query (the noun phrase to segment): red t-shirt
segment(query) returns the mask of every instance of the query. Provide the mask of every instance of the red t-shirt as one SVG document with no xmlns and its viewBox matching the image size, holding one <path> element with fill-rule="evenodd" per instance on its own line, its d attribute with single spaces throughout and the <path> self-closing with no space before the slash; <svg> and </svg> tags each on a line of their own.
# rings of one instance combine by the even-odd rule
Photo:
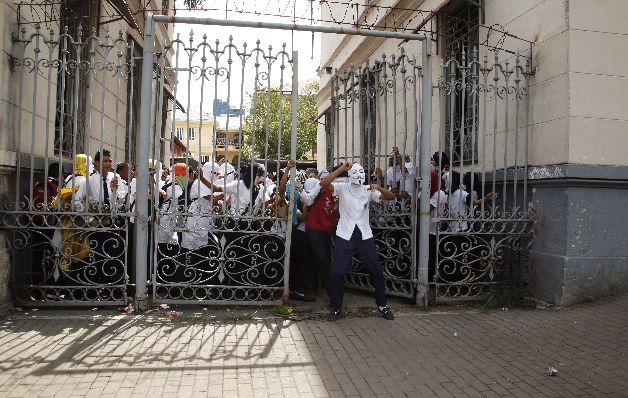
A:
<svg viewBox="0 0 628 398">
<path fill-rule="evenodd" d="M 329 189 L 324 189 L 318 199 L 310 208 L 306 223 L 306 227 L 310 229 L 330 233 L 335 230 L 338 220 L 339 215 L 338 208 L 338 204 L 335 200 L 332 191 Z"/>
</svg>

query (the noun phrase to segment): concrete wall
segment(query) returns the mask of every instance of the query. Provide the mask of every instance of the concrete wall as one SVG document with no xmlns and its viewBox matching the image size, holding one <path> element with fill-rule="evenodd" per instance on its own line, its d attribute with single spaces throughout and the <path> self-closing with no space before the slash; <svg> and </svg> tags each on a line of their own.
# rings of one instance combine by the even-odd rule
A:
<svg viewBox="0 0 628 398">
<path fill-rule="evenodd" d="M 569 72 L 570 86 L 569 105 L 570 109 L 569 122 L 569 162 L 583 164 L 616 165 L 628 165 L 626 150 L 628 146 L 628 51 L 628 26 L 625 18 L 628 13 L 628 2 L 620 0 L 609 0 L 596 3 L 594 8 L 587 0 L 570 0 L 568 9 L 569 21 Z"/>
</svg>

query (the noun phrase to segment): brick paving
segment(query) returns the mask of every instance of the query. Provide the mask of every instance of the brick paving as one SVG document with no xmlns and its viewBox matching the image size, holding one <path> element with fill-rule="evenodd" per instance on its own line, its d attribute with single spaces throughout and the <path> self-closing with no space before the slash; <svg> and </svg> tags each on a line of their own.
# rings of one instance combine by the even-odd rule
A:
<svg viewBox="0 0 628 398">
<path fill-rule="evenodd" d="M 437 307 L 425 312 L 398 303 L 393 306 L 399 314 L 393 323 L 374 316 L 346 317 L 333 324 L 317 318 L 297 322 L 264 315 L 261 319 L 233 319 L 216 310 L 201 311 L 198 315 L 176 319 L 147 315 L 117 315 L 111 309 L 87 310 L 40 310 L 14 314 L 0 322 L 0 397 L 167 397 L 171 396 L 218 397 L 339 397 L 343 396 L 366 397 L 464 397 L 495 396 L 536 397 L 584 396 L 628 397 L 628 294 L 564 309 L 494 311 L 487 314 L 472 308 Z M 549 365 L 559 370 L 554 378 L 547 374 Z"/>
</svg>

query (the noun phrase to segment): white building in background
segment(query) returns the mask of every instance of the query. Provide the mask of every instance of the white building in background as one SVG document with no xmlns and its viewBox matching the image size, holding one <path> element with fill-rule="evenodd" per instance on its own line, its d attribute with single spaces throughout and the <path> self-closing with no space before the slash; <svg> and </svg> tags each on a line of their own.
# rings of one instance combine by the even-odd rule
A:
<svg viewBox="0 0 628 398">
<path fill-rule="evenodd" d="M 621 210 L 628 201 L 628 72 L 628 25 L 624 22 L 628 11 L 628 2 L 619 0 L 599 2 L 564 0 L 519 1 L 413 0 L 394 2 L 381 0 L 369 2 L 369 6 L 396 6 L 407 11 L 379 8 L 376 16 L 370 7 L 359 7 L 359 21 L 391 26 L 404 26 L 429 34 L 433 57 L 433 79 L 437 86 L 444 58 L 450 56 L 460 61 L 464 47 L 467 59 L 478 47 L 480 59 L 487 54 L 491 63 L 496 48 L 502 63 L 509 60 L 509 68 L 514 67 L 516 52 L 529 60 L 536 73 L 529 79 L 529 109 L 527 115 L 519 114 L 520 133 L 528 129 L 529 201 L 535 212 L 534 244 L 530 253 L 529 281 L 532 292 L 540 298 L 563 304 L 628 290 L 628 215 Z M 319 167 L 329 166 L 348 155 L 381 167 L 394 142 L 401 146 L 406 136 L 406 153 L 418 160 L 414 144 L 414 121 L 409 121 L 408 135 L 404 134 L 402 109 L 391 110 L 386 121 L 368 119 L 373 105 L 362 104 L 346 119 L 332 115 L 331 100 L 335 90 L 332 82 L 336 73 L 379 61 L 401 55 L 401 47 L 411 57 L 421 58 L 421 43 L 370 37 L 321 34 L 320 90 L 317 97 L 320 119 L 318 139 Z M 448 153 L 451 139 L 460 145 L 460 134 L 451 134 L 452 121 L 457 130 L 462 119 L 467 132 L 475 114 L 478 131 L 482 129 L 483 104 L 448 107 L 449 96 L 434 86 L 433 97 L 432 153 L 440 149 Z M 512 168 L 515 157 L 522 165 L 526 155 L 521 140 L 516 153 L 514 141 L 515 112 L 511 95 L 508 118 L 500 118 L 496 136 L 486 125 L 488 141 L 495 139 L 499 163 L 507 155 L 507 168 Z M 494 154 L 482 150 L 481 136 L 477 136 L 475 145 L 469 136 L 464 138 L 463 170 L 470 170 L 483 159 L 490 165 Z M 322 8 L 322 20 L 333 20 L 333 14 L 345 12 L 346 6 L 330 3 Z M 376 122 L 380 127 L 376 139 L 367 138 L 369 125 L 375 130 Z M 398 101 L 403 90 L 391 88 L 390 98 L 397 94 Z M 354 87 L 364 89 L 369 83 L 353 81 Z M 350 129 L 351 141 L 339 132 Z M 493 120 L 493 110 L 487 108 L 488 120 Z M 376 160 L 367 160 L 375 147 Z"/>
</svg>

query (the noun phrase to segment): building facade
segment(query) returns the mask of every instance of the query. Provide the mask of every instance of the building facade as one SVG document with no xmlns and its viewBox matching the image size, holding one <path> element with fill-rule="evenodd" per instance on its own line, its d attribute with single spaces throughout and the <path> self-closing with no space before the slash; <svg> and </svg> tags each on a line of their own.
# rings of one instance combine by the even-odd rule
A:
<svg viewBox="0 0 628 398">
<path fill-rule="evenodd" d="M 406 28 L 427 35 L 432 56 L 432 129 L 430 154 L 440 150 L 450 155 L 452 168 L 461 172 L 482 170 L 483 182 L 503 177 L 503 186 L 512 186 L 516 194 L 508 194 L 508 201 L 519 200 L 518 207 L 531 216 L 533 237 L 526 274 L 530 291 L 539 298 L 559 304 L 569 304 L 590 298 L 628 291 L 628 216 L 619 210 L 628 199 L 628 157 L 624 154 L 628 143 L 628 69 L 624 54 L 628 53 L 628 37 L 621 15 L 628 13 L 628 3 L 617 1 L 591 3 L 580 0 L 516 1 L 410 0 L 398 2 L 381 0 L 355 10 L 357 23 Z M 422 60 L 421 42 L 417 41 L 323 34 L 321 41 L 320 89 L 317 96 L 318 110 L 324 121 L 319 125 L 318 140 L 319 167 L 329 166 L 346 156 L 381 168 L 393 145 L 400 147 L 407 156 L 418 162 L 418 126 L 403 111 L 418 106 L 411 102 L 401 103 L 402 88 L 392 85 L 387 89 L 367 77 L 351 82 L 347 70 L 357 71 L 395 59 Z M 370 118 L 377 106 L 365 100 L 352 106 L 346 86 L 357 87 L 354 93 L 387 91 L 398 106 L 380 119 Z M 322 20 L 338 20 L 345 7 L 329 2 L 322 9 Z M 506 78 L 506 91 L 490 90 L 492 79 L 496 80 Z M 356 110 L 348 115 L 333 110 L 334 99 L 340 101 L 339 110 L 348 105 Z M 494 143 L 491 151 L 482 146 L 482 137 Z M 400 68 L 409 80 L 415 79 L 410 68 Z M 363 137 L 351 140 L 352 131 L 358 131 Z M 378 130 L 377 141 L 367 132 Z M 483 87 L 482 79 L 485 65 L 487 82 Z M 375 161 L 368 157 L 377 148 Z M 484 93 L 488 93 L 488 102 L 481 101 Z M 451 94 L 461 89 L 466 95 Z M 452 58 L 458 67 L 450 69 Z M 492 187 L 501 190 L 499 181 Z"/>
</svg>

